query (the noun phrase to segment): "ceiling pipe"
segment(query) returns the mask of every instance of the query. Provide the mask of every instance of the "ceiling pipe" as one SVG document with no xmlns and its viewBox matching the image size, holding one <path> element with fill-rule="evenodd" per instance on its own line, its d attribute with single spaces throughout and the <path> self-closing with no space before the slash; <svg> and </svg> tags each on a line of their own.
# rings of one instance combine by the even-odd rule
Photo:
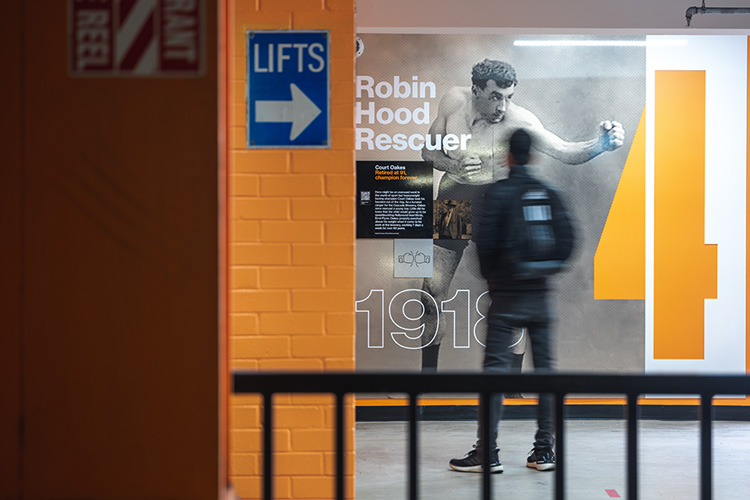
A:
<svg viewBox="0 0 750 500">
<path fill-rule="evenodd" d="M 750 14 L 750 8 L 732 7 L 718 7 L 710 8 L 705 6 L 705 0 L 703 0 L 701 7 L 691 7 L 687 9 L 686 13 L 687 27 L 691 27 L 691 20 L 693 15 L 698 14 Z"/>
</svg>

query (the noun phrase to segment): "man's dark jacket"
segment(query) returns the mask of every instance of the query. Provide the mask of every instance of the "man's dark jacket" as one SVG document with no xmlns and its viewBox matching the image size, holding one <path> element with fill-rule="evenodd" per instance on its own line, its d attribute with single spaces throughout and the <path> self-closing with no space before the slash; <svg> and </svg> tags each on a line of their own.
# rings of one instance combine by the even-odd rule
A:
<svg viewBox="0 0 750 500">
<path fill-rule="evenodd" d="M 525 165 L 517 165 L 512 167 L 508 178 L 495 183 L 486 191 L 482 216 L 478 227 L 474 235 L 474 240 L 477 246 L 482 274 L 488 282 L 489 290 L 493 292 L 514 292 L 528 290 L 544 290 L 548 288 L 546 276 L 522 279 L 516 275 L 514 259 L 518 258 L 509 235 L 525 227 L 519 193 L 519 189 L 525 190 L 531 187 L 538 187 L 546 190 L 553 213 L 565 215 L 565 209 L 558 194 L 552 189 L 530 175 Z M 574 235 L 571 228 L 555 235 L 558 248 L 563 248 L 562 254 L 555 256 L 563 262 L 569 257 Z"/>
</svg>

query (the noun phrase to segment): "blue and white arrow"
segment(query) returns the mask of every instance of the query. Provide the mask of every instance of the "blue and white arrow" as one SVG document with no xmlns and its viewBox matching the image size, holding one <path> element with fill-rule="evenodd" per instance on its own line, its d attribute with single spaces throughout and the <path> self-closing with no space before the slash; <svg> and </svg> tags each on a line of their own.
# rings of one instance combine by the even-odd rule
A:
<svg viewBox="0 0 750 500">
<path fill-rule="evenodd" d="M 290 84 L 290 88 L 292 97 L 292 101 L 256 101 L 255 120 L 258 123 L 292 123 L 290 135 L 290 140 L 296 139 L 321 112 L 320 108 L 311 100 L 294 84 Z"/>
</svg>

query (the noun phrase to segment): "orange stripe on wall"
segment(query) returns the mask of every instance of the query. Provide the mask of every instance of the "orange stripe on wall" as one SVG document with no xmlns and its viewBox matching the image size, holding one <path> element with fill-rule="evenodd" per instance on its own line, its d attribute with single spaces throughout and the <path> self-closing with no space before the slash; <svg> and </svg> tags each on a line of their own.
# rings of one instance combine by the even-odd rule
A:
<svg viewBox="0 0 750 500">
<path fill-rule="evenodd" d="M 700 398 L 646 398 L 641 396 L 638 401 L 639 406 L 696 406 L 701 404 Z M 627 405 L 627 399 L 623 397 L 610 397 L 592 398 L 567 396 L 564 403 L 569 406 L 576 405 L 580 406 L 591 405 Z M 378 398 L 356 397 L 356 407 L 405 407 L 410 405 L 408 397 L 400 398 Z M 478 406 L 478 398 L 473 397 L 465 398 L 419 398 L 418 403 L 421 406 Z M 716 397 L 712 401 L 713 406 L 748 406 L 749 399 L 727 398 Z M 535 405 L 539 402 L 537 398 L 505 399 L 505 404 L 511 406 L 524 406 Z"/>
<path fill-rule="evenodd" d="M 594 293 L 595 299 L 645 299 L 645 131 L 645 111 L 638 126 L 596 252 L 594 262 L 595 270 Z"/>
<path fill-rule="evenodd" d="M 654 228 L 654 359 L 704 359 L 704 299 L 717 297 L 717 246 L 704 244 L 705 210 L 705 71 L 655 71 Z"/>
</svg>

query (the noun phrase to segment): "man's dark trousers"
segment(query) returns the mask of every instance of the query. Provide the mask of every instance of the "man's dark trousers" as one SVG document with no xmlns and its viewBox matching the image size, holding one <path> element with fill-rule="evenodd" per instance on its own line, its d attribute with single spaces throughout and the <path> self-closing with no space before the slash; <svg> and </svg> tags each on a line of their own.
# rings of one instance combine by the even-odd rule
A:
<svg viewBox="0 0 750 500">
<path fill-rule="evenodd" d="M 488 315 L 488 330 L 483 368 L 485 373 L 507 373 L 511 365 L 512 352 L 509 348 L 514 329 L 526 327 L 531 341 L 534 367 L 537 374 L 554 371 L 554 360 L 551 352 L 549 324 L 551 320 L 546 290 L 534 290 L 532 291 L 502 291 L 490 292 L 491 303 Z M 552 448 L 554 443 L 553 423 L 553 397 L 550 393 L 540 395 L 537 414 L 538 428 L 535 438 L 534 448 Z M 502 392 L 493 397 L 490 409 L 490 437 L 491 449 L 496 448 L 498 424 L 502 413 Z M 483 424 L 480 411 L 478 439 L 477 448 L 482 449 L 482 434 Z"/>
</svg>

